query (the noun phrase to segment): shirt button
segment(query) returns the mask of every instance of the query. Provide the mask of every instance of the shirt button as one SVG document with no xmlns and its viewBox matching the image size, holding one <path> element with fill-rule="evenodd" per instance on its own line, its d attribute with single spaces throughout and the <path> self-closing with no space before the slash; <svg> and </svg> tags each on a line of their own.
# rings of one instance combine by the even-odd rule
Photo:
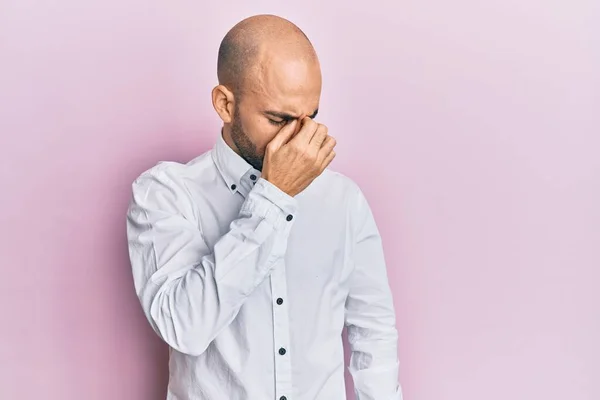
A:
<svg viewBox="0 0 600 400">
<path fill-rule="evenodd" d="M 237 184 L 232 184 L 231 187 L 232 190 L 235 190 L 237 186 L 235 185 Z"/>
<path fill-rule="evenodd" d="M 278 298 L 276 301 L 277 304 L 280 305 L 283 303 L 283 299 L 282 298 Z"/>
<path fill-rule="evenodd" d="M 251 181 L 252 180 L 256 180 L 257 176 L 253 174 L 251 175 L 250 176 Z"/>
<path fill-rule="evenodd" d="M 287 400 L 286 396 L 281 396 L 279 400 Z"/>
<path fill-rule="evenodd" d="M 286 219 L 287 221 L 291 221 L 293 218 L 294 217 L 290 214 L 288 215 L 287 215 Z"/>
<path fill-rule="evenodd" d="M 280 348 L 279 350 L 279 354 L 281 355 L 285 355 L 286 353 L 286 352 L 285 348 Z"/>
</svg>

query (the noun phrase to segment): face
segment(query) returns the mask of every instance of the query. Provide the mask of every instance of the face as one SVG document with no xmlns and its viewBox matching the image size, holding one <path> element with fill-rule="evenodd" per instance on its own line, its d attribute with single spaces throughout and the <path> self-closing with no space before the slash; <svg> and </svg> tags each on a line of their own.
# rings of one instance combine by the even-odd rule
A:
<svg viewBox="0 0 600 400">
<path fill-rule="evenodd" d="M 286 60 L 276 56 L 272 56 L 264 61 L 263 73 L 255 73 L 252 80 L 248 78 L 243 96 L 235 102 L 233 115 L 229 126 L 225 126 L 240 155 L 257 170 L 261 172 L 266 146 L 284 126 L 294 120 L 307 116 L 315 118 L 318 110 L 321 88 L 321 76 L 318 61 Z"/>
</svg>

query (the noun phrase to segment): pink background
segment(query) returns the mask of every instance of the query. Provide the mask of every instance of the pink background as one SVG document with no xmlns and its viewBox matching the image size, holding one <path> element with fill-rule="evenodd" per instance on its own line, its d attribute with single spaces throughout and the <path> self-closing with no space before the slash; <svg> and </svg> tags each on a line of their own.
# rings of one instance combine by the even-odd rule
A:
<svg viewBox="0 0 600 400">
<path fill-rule="evenodd" d="M 382 232 L 398 314 L 400 376 L 406 400 L 599 400 L 600 396 L 600 64 L 597 2 L 532 0 L 360 2 L 288 1 L 223 2 L 130 0 L 56 1 L 3 0 L 0 4 L 0 256 L 0 398 L 62 400 L 164 400 L 166 351 L 145 320 L 133 290 L 125 238 L 125 214 L 131 182 L 140 172 L 162 159 L 186 161 L 213 146 L 220 125 L 208 96 L 216 80 L 216 52 L 223 34 L 238 20 L 254 13 L 273 12 L 297 22 L 313 40 L 322 61 L 324 83 L 320 119 L 338 139 L 338 155 L 332 167 L 352 177 L 365 189 Z"/>
</svg>

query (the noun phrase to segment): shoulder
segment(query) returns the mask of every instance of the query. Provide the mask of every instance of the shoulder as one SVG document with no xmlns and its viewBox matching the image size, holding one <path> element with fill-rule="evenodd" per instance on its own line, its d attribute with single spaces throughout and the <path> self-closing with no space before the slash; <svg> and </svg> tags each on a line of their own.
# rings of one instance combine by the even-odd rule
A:
<svg viewBox="0 0 600 400">
<path fill-rule="evenodd" d="M 133 182 L 131 186 L 132 196 L 132 202 L 149 207 L 165 210 L 191 211 L 193 208 L 191 195 L 188 189 L 188 182 L 204 178 L 211 179 L 210 176 L 213 172 L 214 168 L 213 160 L 209 151 L 186 163 L 181 163 L 173 161 L 161 161 L 141 173 Z"/>
<path fill-rule="evenodd" d="M 350 177 L 338 171 L 326 168 L 320 176 L 315 181 L 318 190 L 320 190 L 322 194 L 329 196 L 339 196 L 348 199 L 355 199 L 363 194 L 358 184 Z"/>
<path fill-rule="evenodd" d="M 214 167 L 211 151 L 208 151 L 186 163 L 182 163 L 173 161 L 160 161 L 150 168 L 142 172 L 133 182 L 132 187 L 134 191 L 156 190 L 162 187 L 176 189 L 178 188 L 183 189 L 187 180 L 200 178 L 207 175 Z"/>
<path fill-rule="evenodd" d="M 319 187 L 322 196 L 328 204 L 336 210 L 344 210 L 351 226 L 355 228 L 364 225 L 366 221 L 373 219 L 372 211 L 365 194 L 357 182 L 350 177 L 342 173 L 330 169 L 326 169 L 321 176 Z"/>
<path fill-rule="evenodd" d="M 355 218 L 361 218 L 368 206 L 362 191 L 357 182 L 349 176 L 338 171 L 328 168 L 312 182 L 305 194 L 301 192 L 300 196 L 310 202 L 315 202 L 318 206 L 327 215 L 332 216 L 336 215 L 341 216 L 353 226 Z"/>
</svg>

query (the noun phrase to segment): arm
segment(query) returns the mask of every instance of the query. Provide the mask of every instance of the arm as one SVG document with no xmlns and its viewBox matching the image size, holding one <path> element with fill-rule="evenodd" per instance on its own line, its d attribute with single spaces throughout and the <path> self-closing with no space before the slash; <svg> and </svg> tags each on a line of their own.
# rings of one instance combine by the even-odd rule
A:
<svg viewBox="0 0 600 400">
<path fill-rule="evenodd" d="M 353 213 L 354 221 L 353 225 L 355 246 L 353 252 L 353 260 L 355 267 L 352 273 L 350 290 L 346 302 L 346 323 L 351 353 L 349 370 L 353 378 L 357 400 L 402 400 L 401 388 L 398 382 L 397 335 L 395 324 L 395 315 L 392 297 L 387 278 L 386 268 L 380 235 L 369 206 L 362 192 L 358 189 L 357 205 Z"/>
<path fill-rule="evenodd" d="M 195 212 L 186 188 L 168 177 L 164 170 L 158 169 L 144 174 L 133 183 L 133 197 L 127 213 L 127 232 L 130 257 L 136 291 L 144 312 L 154 331 L 173 348 L 180 352 L 192 355 L 200 355 L 221 331 L 232 322 L 246 298 L 268 275 L 286 251 L 288 235 L 294 220 L 286 221 L 287 214 L 294 214 L 297 207 L 296 200 L 265 180 L 260 178 L 241 207 L 238 218 L 230 224 L 229 229 L 210 250 L 192 216 Z"/>
</svg>

